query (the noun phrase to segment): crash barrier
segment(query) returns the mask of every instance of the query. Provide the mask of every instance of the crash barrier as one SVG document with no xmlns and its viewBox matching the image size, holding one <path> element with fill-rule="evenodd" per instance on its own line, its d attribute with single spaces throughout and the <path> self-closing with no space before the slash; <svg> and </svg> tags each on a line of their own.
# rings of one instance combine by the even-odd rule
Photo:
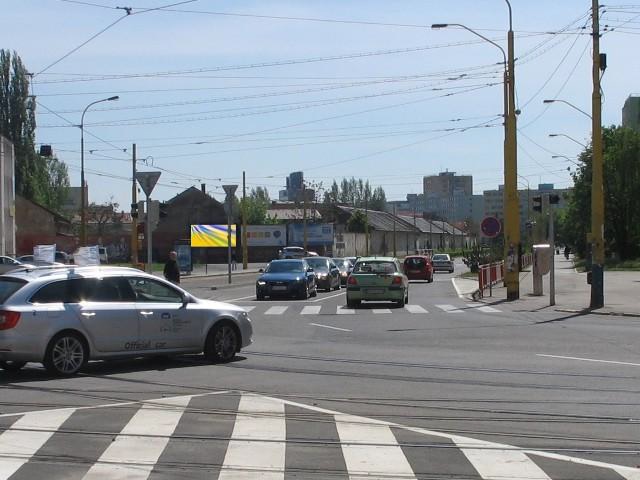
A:
<svg viewBox="0 0 640 480">
<path fill-rule="evenodd" d="M 483 298 L 485 289 L 489 288 L 489 296 L 492 296 L 492 286 L 501 281 L 504 277 L 504 261 L 499 261 L 488 264 L 480 265 L 478 274 L 479 288 L 477 294 L 479 298 Z"/>
<path fill-rule="evenodd" d="M 533 264 L 533 254 L 531 253 L 525 253 L 527 254 L 522 254 L 520 258 L 520 271 L 522 271 Z"/>
</svg>

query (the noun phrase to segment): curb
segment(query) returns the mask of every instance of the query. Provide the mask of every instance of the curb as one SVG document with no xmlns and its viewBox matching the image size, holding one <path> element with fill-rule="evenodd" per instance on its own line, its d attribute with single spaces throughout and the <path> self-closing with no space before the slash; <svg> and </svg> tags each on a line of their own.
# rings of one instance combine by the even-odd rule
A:
<svg viewBox="0 0 640 480">
<path fill-rule="evenodd" d="M 640 318 L 640 313 L 622 312 L 614 312 L 616 311 L 607 312 L 592 310 L 588 308 L 582 309 L 570 309 L 556 308 L 555 311 L 566 313 L 591 314 L 599 315 L 604 316 L 620 316 L 636 318 Z"/>
<path fill-rule="evenodd" d="M 228 271 L 223 273 L 216 273 L 200 275 L 201 274 L 195 275 L 181 275 L 181 281 L 187 279 L 198 279 L 207 278 L 224 277 L 228 276 Z M 257 271 L 245 272 L 241 271 L 236 273 L 232 273 L 232 278 L 238 276 L 251 275 L 251 274 L 255 275 L 261 273 Z"/>
</svg>

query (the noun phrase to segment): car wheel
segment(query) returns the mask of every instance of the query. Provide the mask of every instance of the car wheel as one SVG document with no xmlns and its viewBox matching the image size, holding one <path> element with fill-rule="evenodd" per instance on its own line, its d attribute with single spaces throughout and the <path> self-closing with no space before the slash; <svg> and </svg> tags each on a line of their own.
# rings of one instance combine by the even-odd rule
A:
<svg viewBox="0 0 640 480">
<path fill-rule="evenodd" d="M 300 299 L 305 300 L 307 300 L 308 299 L 310 295 L 308 286 L 305 286 L 302 291 L 300 295 Z"/>
<path fill-rule="evenodd" d="M 435 280 L 434 279 L 433 272 L 429 278 L 428 282 L 431 283 Z"/>
<path fill-rule="evenodd" d="M 204 354 L 207 359 L 212 362 L 225 363 L 232 360 L 238 350 L 239 340 L 239 335 L 235 326 L 230 321 L 220 321 L 213 326 L 210 330 L 205 343 Z"/>
<path fill-rule="evenodd" d="M 0 361 L 0 368 L 8 372 L 13 373 L 17 372 L 23 368 L 26 364 L 28 362 L 16 361 Z"/>
<path fill-rule="evenodd" d="M 314 287 L 310 294 L 311 297 L 317 297 L 317 288 L 315 285 Z"/>
<path fill-rule="evenodd" d="M 334 291 L 340 290 L 341 286 L 340 281 L 338 281 L 334 287 Z"/>
<path fill-rule="evenodd" d="M 258 293 L 257 291 L 256 296 L 256 300 L 261 301 L 265 299 L 264 294 Z"/>
<path fill-rule="evenodd" d="M 43 364 L 47 371 L 55 375 L 62 376 L 71 376 L 75 374 L 84 367 L 88 360 L 88 348 L 84 339 L 78 334 L 71 332 L 63 332 L 53 337 L 46 349 L 44 357 Z"/>
<path fill-rule="evenodd" d="M 404 295 L 402 299 L 397 301 L 396 304 L 398 308 L 400 308 L 404 307 L 406 300 L 407 302 L 408 292 L 405 297 Z"/>
</svg>

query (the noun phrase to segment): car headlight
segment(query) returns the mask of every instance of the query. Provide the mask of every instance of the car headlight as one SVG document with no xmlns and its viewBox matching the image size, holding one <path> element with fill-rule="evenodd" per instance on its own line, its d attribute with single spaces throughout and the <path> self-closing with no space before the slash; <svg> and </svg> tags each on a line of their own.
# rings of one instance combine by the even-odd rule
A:
<svg viewBox="0 0 640 480">
<path fill-rule="evenodd" d="M 341 276 L 343 277 L 347 277 L 348 275 L 348 273 L 346 272 L 341 272 Z"/>
<path fill-rule="evenodd" d="M 266 285 L 266 282 L 261 280 L 258 280 L 257 283 L 257 285 L 262 286 Z"/>
<path fill-rule="evenodd" d="M 325 273 L 318 273 L 318 277 L 320 278 L 324 278 L 328 275 Z"/>
</svg>

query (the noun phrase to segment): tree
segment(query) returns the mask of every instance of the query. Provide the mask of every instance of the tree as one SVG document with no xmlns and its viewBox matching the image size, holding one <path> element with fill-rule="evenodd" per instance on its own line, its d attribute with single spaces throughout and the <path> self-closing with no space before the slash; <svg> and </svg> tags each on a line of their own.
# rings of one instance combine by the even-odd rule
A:
<svg viewBox="0 0 640 480">
<path fill-rule="evenodd" d="M 343 178 L 339 186 L 335 179 L 329 191 L 325 192 L 324 199 L 324 204 L 333 204 L 338 203 L 358 208 L 366 208 L 370 210 L 376 210 L 383 211 L 386 203 L 386 196 L 383 188 L 379 186 L 372 191 L 369 181 L 363 181 L 363 178 L 357 179 L 351 176 L 351 179 Z"/>
<path fill-rule="evenodd" d="M 367 221 L 366 216 L 363 211 L 359 210 L 355 210 L 347 222 L 346 228 L 348 232 L 355 233 L 365 233 L 366 231 Z"/>
<path fill-rule="evenodd" d="M 0 133 L 9 139 L 14 144 L 15 160 L 15 179 L 16 193 L 42 204 L 53 210 L 58 209 L 66 197 L 69 184 L 67 168 L 55 158 L 48 159 L 39 155 L 35 150 L 35 98 L 29 94 L 28 73 L 19 56 L 6 50 L 0 50 Z"/>
<path fill-rule="evenodd" d="M 270 203 L 270 197 L 267 189 L 263 187 L 258 187 L 251 190 L 250 194 L 244 199 L 247 218 L 247 224 L 256 225 L 260 225 L 268 223 L 267 211 Z"/>
<path fill-rule="evenodd" d="M 605 205 L 605 245 L 608 252 L 615 253 L 622 261 L 640 256 L 640 211 L 635 204 L 640 196 L 640 133 L 624 127 L 612 126 L 603 129 L 604 189 Z M 586 234 L 591 230 L 591 194 L 592 172 L 592 151 L 590 147 L 580 154 L 579 159 L 581 165 L 573 175 L 574 185 L 566 213 L 559 220 L 559 232 L 581 257 L 587 254 Z"/>
</svg>

